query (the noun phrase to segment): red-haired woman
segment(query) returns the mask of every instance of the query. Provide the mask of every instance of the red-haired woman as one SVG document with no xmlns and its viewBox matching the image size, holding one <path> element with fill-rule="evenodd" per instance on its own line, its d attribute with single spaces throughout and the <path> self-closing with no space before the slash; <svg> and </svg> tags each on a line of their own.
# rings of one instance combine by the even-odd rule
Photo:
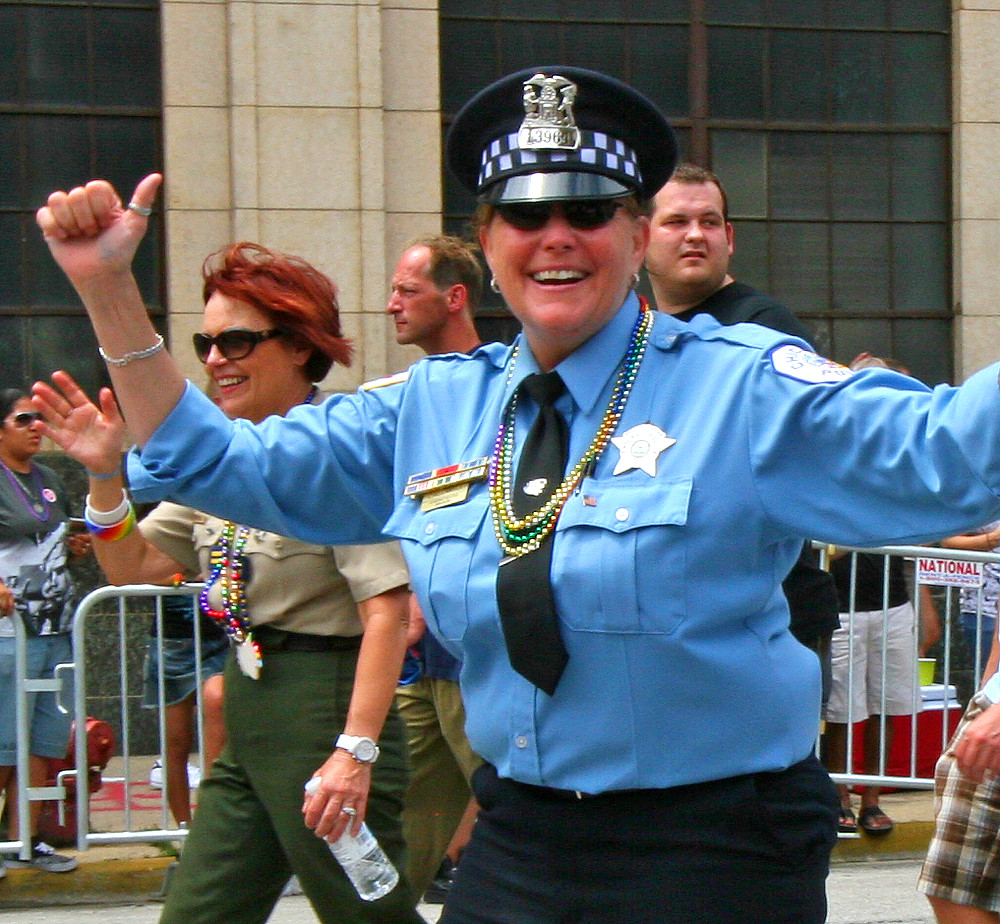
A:
<svg viewBox="0 0 1000 924">
<path fill-rule="evenodd" d="M 200 606 L 230 634 L 233 653 L 225 669 L 225 744 L 199 794 L 199 803 L 161 921 L 264 921 L 293 871 L 322 921 L 419 922 L 405 882 L 377 902 L 362 902 L 325 844 L 302 822 L 303 784 L 322 767 L 325 780 L 332 770 L 345 807 L 341 828 L 365 818 L 390 857 L 402 868 L 401 802 L 406 782 L 405 740 L 401 724 L 390 708 L 405 648 L 409 576 L 396 544 L 332 548 L 249 528 L 175 504 L 161 503 L 136 529 L 122 536 L 102 533 L 102 523 L 116 523 L 129 505 L 119 470 L 123 423 L 110 391 L 105 388 L 79 427 L 53 435 L 91 474 L 87 519 L 96 541 L 98 559 L 112 583 L 162 582 L 178 571 L 201 572 L 207 581 Z M 194 348 L 209 377 L 214 399 L 229 417 L 256 422 L 317 400 L 317 385 L 335 362 L 349 363 L 352 346 L 342 335 L 334 283 L 305 261 L 240 242 L 210 256 L 203 267 L 205 308 L 201 332 L 194 334 Z M 329 753 L 340 735 L 379 741 L 378 763 L 361 761 L 343 747 Z M 63 372 L 52 378 L 67 396 L 80 397 L 76 384 Z"/>
</svg>

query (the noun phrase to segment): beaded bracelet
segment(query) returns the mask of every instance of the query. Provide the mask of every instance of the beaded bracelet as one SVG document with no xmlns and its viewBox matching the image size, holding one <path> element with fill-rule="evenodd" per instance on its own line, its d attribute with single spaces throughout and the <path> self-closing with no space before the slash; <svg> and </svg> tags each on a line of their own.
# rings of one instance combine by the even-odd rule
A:
<svg viewBox="0 0 1000 924">
<path fill-rule="evenodd" d="M 123 489 L 122 494 L 122 500 L 113 511 L 97 511 L 91 507 L 89 493 L 86 499 L 84 511 L 84 519 L 87 529 L 95 538 L 105 541 L 116 541 L 125 537 L 134 529 L 136 522 L 134 507 Z"/>
</svg>

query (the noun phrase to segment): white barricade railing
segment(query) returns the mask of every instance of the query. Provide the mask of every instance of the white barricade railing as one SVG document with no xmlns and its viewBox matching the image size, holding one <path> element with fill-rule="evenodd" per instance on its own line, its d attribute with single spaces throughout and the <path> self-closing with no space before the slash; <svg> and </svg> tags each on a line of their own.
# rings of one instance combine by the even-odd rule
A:
<svg viewBox="0 0 1000 924">
<path fill-rule="evenodd" d="M 915 632 L 921 625 L 925 606 L 920 586 L 943 588 L 944 612 L 937 611 L 941 629 L 941 682 L 928 685 L 920 684 L 918 663 L 912 665 L 914 707 L 910 714 L 910 746 L 906 767 L 890 767 L 890 755 L 886 750 L 887 725 L 894 718 L 886 715 L 887 644 L 886 632 L 882 632 L 881 665 L 881 707 L 880 711 L 878 769 L 876 773 L 855 772 L 855 723 L 865 716 L 854 716 L 853 689 L 854 647 L 849 647 L 847 707 L 847 734 L 845 772 L 831 774 L 834 780 L 849 785 L 889 787 L 901 789 L 928 789 L 933 787 L 933 760 L 929 772 L 918 773 L 919 745 L 928 745 L 926 734 L 920 739 L 919 714 L 941 711 L 941 729 L 932 742 L 935 759 L 944 749 L 951 735 L 952 718 L 961 714 L 967 698 L 960 699 L 953 679 L 953 626 L 958 620 L 952 617 L 958 605 L 958 591 L 964 586 L 977 592 L 976 641 L 972 653 L 972 674 L 965 686 L 973 691 L 978 689 L 992 639 L 983 633 L 984 599 L 978 572 L 984 564 L 1000 562 L 1000 554 L 989 552 L 971 552 L 924 546 L 899 546 L 864 548 L 837 546 L 836 551 L 851 555 L 851 599 L 846 607 L 842 601 L 842 627 L 852 629 L 857 578 L 857 554 L 868 553 L 883 556 L 883 631 L 889 604 L 889 563 L 894 556 L 906 559 L 908 589 L 914 608 Z M 821 552 L 821 564 L 827 568 L 833 547 L 812 543 Z M 924 568 L 920 567 L 920 560 L 927 560 Z"/>
<path fill-rule="evenodd" d="M 76 840 L 79 851 L 100 844 L 175 841 L 186 837 L 186 828 L 172 822 L 168 808 L 169 784 L 166 771 L 167 739 L 164 664 L 163 600 L 167 597 L 193 597 L 200 592 L 202 584 L 187 584 L 176 587 L 146 585 L 104 586 L 88 594 L 78 605 L 72 628 L 72 662 L 58 666 L 51 680 L 27 680 L 26 633 L 20 620 L 15 620 L 16 724 L 18 818 L 28 818 L 29 802 L 55 800 L 59 805 L 59 823 L 64 824 L 68 795 L 66 777 L 75 777 Z M 122 778 L 102 774 L 102 782 L 122 784 L 121 829 L 91 832 L 90 787 L 88 771 L 86 643 L 95 615 L 117 624 L 117 679 L 120 726 L 116 733 L 123 772 Z M 129 621 L 141 620 L 146 631 L 152 618 L 155 622 L 155 639 L 150 650 L 157 667 L 157 746 L 164 766 L 163 783 L 157 810 L 159 826 L 149 824 L 150 810 L 144 810 L 145 817 L 141 823 L 133 806 L 133 789 L 141 785 L 134 779 L 136 758 L 151 756 L 133 754 L 133 720 L 135 691 L 144 685 L 144 668 L 129 667 L 136 662 L 134 647 L 125 629 Z M 30 736 L 26 706 L 29 692 L 54 691 L 60 711 L 72 713 L 76 724 L 74 769 L 59 772 L 55 786 L 28 787 Z M 201 685 L 202 655 L 200 619 L 193 619 L 195 671 L 197 747 L 200 759 L 204 752 L 203 706 Z M 31 857 L 30 838 L 0 842 L 0 850 L 17 850 L 22 860 Z M 129 612 L 128 602 L 150 598 L 152 606 Z M 72 675 L 73 701 L 69 703 L 67 675 Z M 110 672 L 115 669 L 111 656 L 101 666 Z"/>
<path fill-rule="evenodd" d="M 121 753 L 124 769 L 123 830 L 91 833 L 89 815 L 89 785 L 86 773 L 77 773 L 77 847 L 84 851 L 90 845 L 176 840 L 186 836 L 186 829 L 178 825 L 171 826 L 168 805 L 169 784 L 166 771 L 167 741 L 165 695 L 166 685 L 163 669 L 163 622 L 162 599 L 167 596 L 191 596 L 199 594 L 202 584 L 189 584 L 174 588 L 148 585 L 104 586 L 87 595 L 78 608 L 73 627 L 73 649 L 77 670 L 74 712 L 78 729 L 85 728 L 87 714 L 84 657 L 88 621 L 99 605 L 111 600 L 117 604 L 119 647 L 119 678 L 122 734 Z M 132 770 L 133 753 L 129 732 L 131 725 L 131 709 L 127 686 L 128 678 L 126 621 L 128 617 L 148 619 L 148 614 L 127 614 L 126 600 L 145 597 L 155 598 L 156 642 L 158 689 L 159 752 L 164 762 L 162 797 L 160 805 L 160 828 L 138 829 L 135 824 L 131 790 L 134 784 Z M 193 623 L 196 686 L 196 709 L 199 755 L 204 755 L 203 732 L 203 710 L 201 682 L 201 644 L 200 619 L 194 618 Z M 85 767 L 87 762 L 86 735 L 76 734 L 76 768 Z"/>
</svg>

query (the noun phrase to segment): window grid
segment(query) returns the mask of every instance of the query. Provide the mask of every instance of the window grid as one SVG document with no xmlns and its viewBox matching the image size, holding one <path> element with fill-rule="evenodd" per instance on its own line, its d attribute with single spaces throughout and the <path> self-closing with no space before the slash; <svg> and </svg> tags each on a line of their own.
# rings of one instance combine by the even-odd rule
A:
<svg viewBox="0 0 1000 924">
<path fill-rule="evenodd" d="M 440 0 L 443 131 L 460 101 L 508 71 L 548 59 L 591 68 L 602 33 L 616 50 L 615 67 L 596 67 L 642 89 L 661 106 L 680 136 L 683 157 L 716 168 L 728 188 L 737 235 L 734 275 L 782 298 L 815 334 L 819 349 L 845 362 L 857 342 L 866 341 L 865 349 L 895 355 L 928 382 L 951 378 L 950 216 L 949 5 L 945 0 L 698 0 L 614 3 L 617 14 L 594 15 L 593 4 L 555 0 L 512 3 L 508 0 Z M 776 215 L 775 145 L 788 137 L 821 137 L 823 155 L 811 179 L 819 181 L 823 215 Z M 852 160 L 837 153 L 849 141 L 863 150 L 865 140 L 890 148 L 881 163 L 888 214 L 874 217 L 850 211 L 863 198 L 851 189 Z M 801 233 L 801 248 L 817 225 L 824 245 L 811 271 L 819 279 L 820 301 L 799 305 L 779 283 L 789 275 L 787 247 L 781 245 L 792 229 Z M 887 280 L 888 292 L 877 307 L 861 303 L 866 275 L 871 272 L 852 234 L 885 241 L 878 273 Z M 655 29 L 671 29 L 683 48 L 659 46 L 681 79 L 650 81 L 648 44 L 641 40 Z M 454 233 L 465 233 L 474 202 L 446 175 L 445 226 Z M 514 61 L 503 36 L 516 23 L 523 33 L 545 32 L 548 53 Z M 761 163 L 730 162 L 718 153 L 719 139 L 730 132 L 755 137 Z M 481 311 L 488 326 L 512 336 L 517 327 L 498 298 L 489 294 Z M 738 67 L 721 54 L 727 37 L 760 48 L 756 71 L 740 56 Z M 786 47 L 821 47 L 823 60 L 805 59 L 797 70 L 775 56 Z M 762 185 L 763 209 L 740 211 L 745 198 L 732 193 L 754 182 Z M 804 83 L 821 72 L 807 87 L 821 94 L 821 105 L 802 106 L 794 76 Z M 839 64 L 853 55 L 870 82 L 853 81 Z M 924 213 L 914 216 L 901 207 L 917 200 Z M 456 39 L 475 35 L 474 49 Z M 747 98 L 759 99 L 759 106 L 748 112 Z M 809 161 L 791 159 L 791 171 Z M 740 165 L 746 176 L 736 175 L 732 163 Z M 925 260 L 911 250 L 925 247 Z M 740 112 L 725 111 L 730 101 Z"/>
<path fill-rule="evenodd" d="M 80 301 L 51 258 L 35 224 L 34 213 L 51 189 L 69 188 L 96 176 L 105 177 L 127 196 L 139 179 L 162 163 L 159 13 L 158 0 L 32 0 L 0 0 L 0 145 L 6 153 L 5 168 L 0 174 L 0 244 L 4 253 L 4 268 L 0 272 L 0 331 L 7 349 L 0 365 L 0 381 L 21 385 L 61 367 L 68 370 L 90 391 L 107 382 L 106 372 L 96 353 L 96 345 Z M 161 213 L 156 214 L 133 264 L 141 290 L 159 329 L 166 325 Z M 113 72 L 102 63 L 111 57 L 121 65 Z"/>
</svg>

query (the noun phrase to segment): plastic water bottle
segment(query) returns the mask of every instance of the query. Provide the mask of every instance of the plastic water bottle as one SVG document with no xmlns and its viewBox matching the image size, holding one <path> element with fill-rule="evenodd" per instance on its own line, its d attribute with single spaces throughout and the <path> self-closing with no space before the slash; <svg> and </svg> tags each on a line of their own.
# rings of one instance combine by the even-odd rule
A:
<svg viewBox="0 0 1000 924">
<path fill-rule="evenodd" d="M 349 824 L 337 841 L 327 844 L 362 899 L 366 901 L 373 901 L 384 896 L 394 889 L 400 879 L 397 871 L 366 824 L 362 823 L 357 837 L 351 836 Z M 312 777 L 305 785 L 306 795 L 314 795 L 319 786 L 319 777 Z"/>
</svg>

